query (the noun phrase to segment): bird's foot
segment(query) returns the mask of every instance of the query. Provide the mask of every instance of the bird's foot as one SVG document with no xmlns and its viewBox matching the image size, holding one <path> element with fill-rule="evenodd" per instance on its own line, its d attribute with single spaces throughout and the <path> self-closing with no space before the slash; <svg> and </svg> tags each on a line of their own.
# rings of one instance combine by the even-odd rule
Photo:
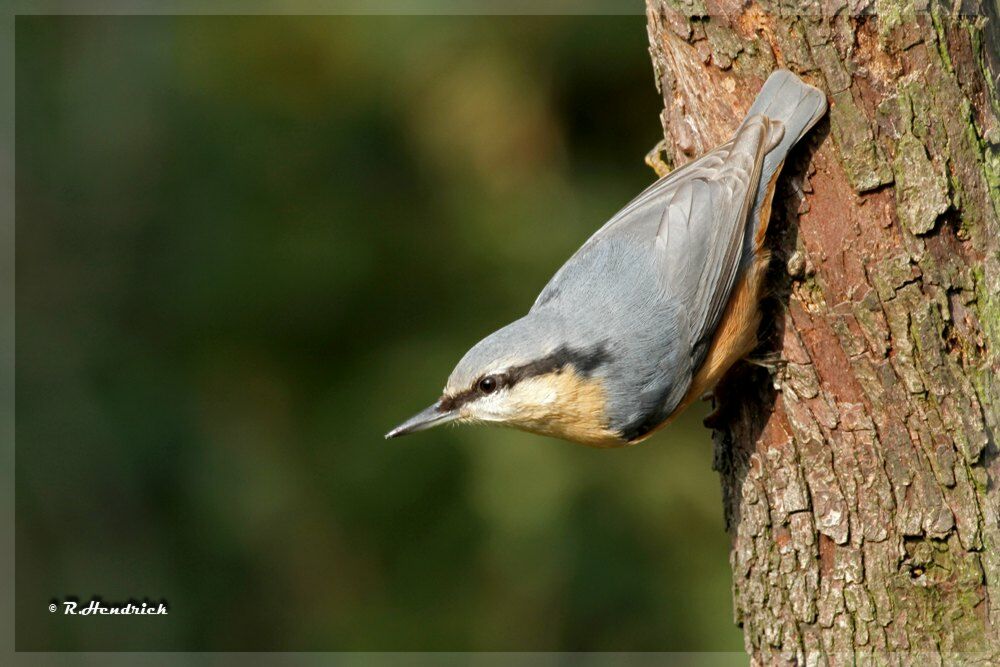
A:
<svg viewBox="0 0 1000 667">
<path fill-rule="evenodd" d="M 715 408 L 712 412 L 703 419 L 703 425 L 707 428 L 715 430 L 719 430 L 725 425 L 725 421 L 723 418 L 721 406 Z"/>
<path fill-rule="evenodd" d="M 780 353 L 775 352 L 756 357 L 749 357 L 745 358 L 746 362 L 759 367 L 767 369 L 773 375 L 787 366 L 787 360 L 781 357 Z"/>
<path fill-rule="evenodd" d="M 667 175 L 673 170 L 666 153 L 668 145 L 666 139 L 662 139 L 645 155 L 645 163 L 655 171 L 657 175 L 661 178 Z"/>
<path fill-rule="evenodd" d="M 775 390 L 780 390 L 780 379 L 787 365 L 787 360 L 781 357 L 780 353 L 775 352 L 756 357 L 748 357 L 744 360 L 752 365 L 766 369 L 771 379 Z"/>
<path fill-rule="evenodd" d="M 724 425 L 724 421 L 722 417 L 722 407 L 720 402 L 714 391 L 708 391 L 699 398 L 703 401 L 712 401 L 712 411 L 703 420 L 703 425 L 707 428 L 715 430 L 720 428 Z"/>
</svg>

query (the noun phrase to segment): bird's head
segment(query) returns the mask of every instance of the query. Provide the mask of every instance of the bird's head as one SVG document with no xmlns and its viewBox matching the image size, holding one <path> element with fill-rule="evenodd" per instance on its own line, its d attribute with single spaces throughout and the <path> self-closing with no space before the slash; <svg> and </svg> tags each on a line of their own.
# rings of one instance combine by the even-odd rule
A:
<svg viewBox="0 0 1000 667">
<path fill-rule="evenodd" d="M 386 438 L 393 438 L 448 423 L 486 423 L 509 426 L 532 432 L 596 446 L 610 446 L 622 444 L 619 436 L 608 428 L 605 383 L 595 372 L 612 359 L 605 345 L 572 345 L 562 336 L 559 325 L 542 317 L 529 315 L 495 332 L 472 347 L 455 367 L 439 400 L 386 434 Z"/>
</svg>

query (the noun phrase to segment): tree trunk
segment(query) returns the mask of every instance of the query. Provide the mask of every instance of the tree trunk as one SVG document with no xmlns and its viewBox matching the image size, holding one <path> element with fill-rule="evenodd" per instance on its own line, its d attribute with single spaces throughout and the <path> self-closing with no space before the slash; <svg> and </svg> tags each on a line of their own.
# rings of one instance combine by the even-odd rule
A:
<svg viewBox="0 0 1000 667">
<path fill-rule="evenodd" d="M 656 80 L 665 101 L 663 155 L 679 166 L 729 138 L 770 70 L 785 66 L 826 91 L 832 109 L 785 164 L 768 236 L 774 255 L 759 354 L 782 359 L 770 370 L 741 364 L 719 387 L 715 443 L 731 549 L 735 615 L 754 663 L 842 664 L 873 657 L 877 663 L 986 662 L 1000 658 L 1000 467 L 996 439 L 1000 398 L 1000 131 L 995 72 L 1000 33 L 996 0 L 964 2 L 962 16 L 942 5 L 897 7 L 904 0 L 858 0 L 845 8 L 832 0 L 805 17 L 771 2 L 648 0 L 648 26 Z M 871 3 L 878 15 L 858 13 Z"/>
</svg>

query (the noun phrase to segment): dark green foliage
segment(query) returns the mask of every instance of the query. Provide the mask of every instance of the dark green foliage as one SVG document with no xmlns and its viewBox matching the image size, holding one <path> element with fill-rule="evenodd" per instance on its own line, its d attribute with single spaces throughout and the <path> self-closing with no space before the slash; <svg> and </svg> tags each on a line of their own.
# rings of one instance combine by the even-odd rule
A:
<svg viewBox="0 0 1000 667">
<path fill-rule="evenodd" d="M 326 650 L 739 649 L 739 632 L 731 626 L 727 548 L 708 436 L 694 414 L 636 450 L 597 452 L 514 432 L 451 428 L 387 443 L 385 429 L 434 399 L 458 356 L 478 338 L 527 309 L 551 273 L 599 225 L 653 178 L 641 158 L 660 136 L 659 103 L 650 72 L 644 16 L 623 17 L 273 17 L 269 18 L 23 17 L 17 18 L 17 641 L 19 649 L 263 649 Z M 96 595 L 110 601 L 145 595 L 170 601 L 167 618 L 76 622 L 45 611 L 51 597 Z"/>
</svg>

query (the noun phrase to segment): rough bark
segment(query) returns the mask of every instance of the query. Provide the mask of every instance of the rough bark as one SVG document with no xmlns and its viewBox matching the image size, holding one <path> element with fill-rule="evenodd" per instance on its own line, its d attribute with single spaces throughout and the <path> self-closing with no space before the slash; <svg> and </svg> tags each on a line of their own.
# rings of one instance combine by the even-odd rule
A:
<svg viewBox="0 0 1000 667">
<path fill-rule="evenodd" d="M 731 372 L 717 392 L 722 417 L 715 430 L 716 456 L 730 536 L 735 618 L 744 631 L 746 648 L 756 663 L 889 663 L 986 662 L 1000 658 L 1000 467 L 996 438 L 1000 400 L 1000 129 L 995 72 L 999 32 L 995 0 L 916 7 L 891 0 L 822 3 L 803 16 L 794 5 L 754 1 L 648 0 L 648 26 L 656 81 L 663 95 L 665 141 L 652 156 L 678 166 L 728 138 L 771 69 L 786 66 L 827 92 L 831 111 L 785 165 L 768 237 L 774 253 L 760 354 L 782 359 L 770 371 L 745 364 Z"/>
</svg>

